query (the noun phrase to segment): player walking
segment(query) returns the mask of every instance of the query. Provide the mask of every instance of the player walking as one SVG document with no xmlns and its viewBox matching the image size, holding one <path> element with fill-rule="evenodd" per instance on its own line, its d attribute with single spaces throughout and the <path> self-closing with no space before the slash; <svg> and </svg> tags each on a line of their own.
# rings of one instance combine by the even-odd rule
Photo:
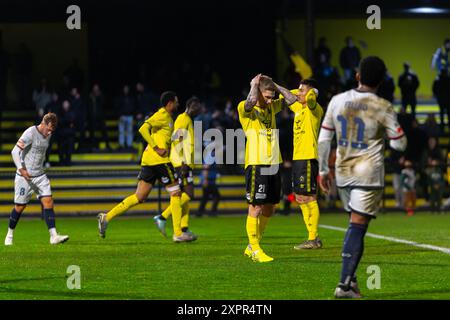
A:
<svg viewBox="0 0 450 320">
<path fill-rule="evenodd" d="M 181 218 L 182 214 L 181 201 L 181 192 L 176 173 L 169 159 L 169 149 L 174 126 L 172 116 L 179 104 L 177 94 L 168 90 L 161 95 L 161 101 L 162 107 L 148 119 L 144 123 L 140 128 L 139 131 L 148 144 L 143 154 L 141 164 L 141 170 L 138 177 L 139 180 L 135 194 L 129 196 L 107 213 L 100 213 L 98 216 L 98 225 L 99 235 L 104 238 L 108 224 L 113 218 L 125 212 L 136 205 L 145 201 L 151 191 L 156 179 L 159 179 L 170 195 L 170 206 L 172 214 L 174 232 L 173 237 L 173 242 L 178 242 L 193 241 L 192 235 L 183 232 L 181 228 Z"/>
<path fill-rule="evenodd" d="M 186 111 L 178 116 L 174 124 L 174 129 L 172 137 L 172 143 L 170 155 L 171 162 L 178 176 L 180 187 L 182 191 L 181 200 L 182 211 L 181 224 L 182 232 L 190 234 L 195 241 L 198 237 L 189 230 L 189 202 L 194 196 L 193 174 L 194 158 L 194 128 L 192 119 L 198 115 L 201 109 L 201 105 L 200 100 L 196 97 L 191 97 L 186 103 Z M 161 214 L 154 217 L 155 224 L 162 235 L 166 236 L 166 219 L 172 214 L 170 206 Z"/>
<path fill-rule="evenodd" d="M 246 143 L 245 164 L 246 196 L 249 206 L 246 226 L 249 243 L 244 254 L 257 262 L 271 262 L 273 258 L 265 254 L 259 245 L 265 228 L 274 211 L 276 205 L 280 199 L 280 189 L 281 185 L 278 167 L 282 161 L 279 146 L 275 116 L 285 105 L 290 105 L 296 101 L 296 96 L 286 89 L 277 85 L 269 78 L 258 74 L 251 82 L 251 89 L 247 99 L 239 103 L 238 108 L 239 119 L 247 139 Z M 273 100 L 276 92 L 280 92 L 284 99 Z"/>
<path fill-rule="evenodd" d="M 22 213 L 31 199 L 34 192 L 42 204 L 43 215 L 49 230 L 51 244 L 57 244 L 66 242 L 70 236 L 57 234 L 55 223 L 55 217 L 53 200 L 51 190 L 50 182 L 44 170 L 43 166 L 52 133 L 54 132 L 57 126 L 57 116 L 53 113 L 48 113 L 43 118 L 41 123 L 37 126 L 33 126 L 24 131 L 22 135 L 11 152 L 14 163 L 17 168 L 15 180 L 15 196 L 14 201 L 15 205 L 10 217 L 8 230 L 4 244 L 8 246 L 13 245 L 13 237 L 16 226 Z"/>
<path fill-rule="evenodd" d="M 336 177 L 336 182 L 344 208 L 350 215 L 350 224 L 344 239 L 342 254 L 342 269 L 340 282 L 334 293 L 336 298 L 361 298 L 356 279 L 356 271 L 364 250 L 364 238 L 371 218 L 375 218 L 379 208 L 384 186 L 384 139 L 386 135 L 389 140 L 391 148 L 402 152 L 406 147 L 407 141 L 403 131 L 398 123 L 396 114 L 391 103 L 375 95 L 377 90 L 383 80 L 386 70 L 385 64 L 380 58 L 372 56 L 362 60 L 356 77 L 359 84 L 358 89 L 353 89 L 337 95 L 330 101 L 319 136 L 319 183 L 322 191 L 329 192 L 328 160 L 331 141 L 335 131 L 337 140 Z"/>
</svg>

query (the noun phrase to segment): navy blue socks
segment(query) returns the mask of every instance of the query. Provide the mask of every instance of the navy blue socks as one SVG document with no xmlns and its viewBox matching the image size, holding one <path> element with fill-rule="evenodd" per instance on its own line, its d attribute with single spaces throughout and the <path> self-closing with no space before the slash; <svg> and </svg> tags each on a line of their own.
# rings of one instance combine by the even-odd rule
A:
<svg viewBox="0 0 450 320">
<path fill-rule="evenodd" d="M 368 225 L 364 225 L 352 223 L 350 225 L 345 236 L 343 245 L 342 256 L 343 259 L 342 262 L 341 283 L 349 287 L 351 281 L 356 279 L 356 270 L 361 259 L 364 249 L 364 237 L 367 231 Z"/>
</svg>

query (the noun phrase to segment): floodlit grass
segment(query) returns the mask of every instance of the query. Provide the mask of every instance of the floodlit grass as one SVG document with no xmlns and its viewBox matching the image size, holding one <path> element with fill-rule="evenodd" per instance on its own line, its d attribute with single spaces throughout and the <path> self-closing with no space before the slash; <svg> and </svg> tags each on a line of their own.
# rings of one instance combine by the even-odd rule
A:
<svg viewBox="0 0 450 320">
<path fill-rule="evenodd" d="M 269 223 L 262 244 L 264 251 L 275 258 L 274 262 L 262 264 L 255 263 L 243 255 L 247 240 L 245 229 L 245 216 L 221 216 L 217 218 L 191 218 L 191 229 L 199 235 L 199 240 L 192 243 L 175 244 L 158 233 L 150 217 L 119 217 L 110 224 L 106 239 L 98 238 L 96 218 L 57 218 L 57 226 L 60 233 L 70 235 L 71 239 L 63 245 L 51 246 L 44 221 L 23 217 L 17 228 L 13 247 L 0 246 L 0 299 L 208 299 L 333 299 L 333 291 L 339 279 L 341 264 L 340 254 L 344 232 L 320 228 L 320 235 L 324 244 L 324 249 L 309 251 L 296 251 L 292 247 L 305 239 L 306 231 L 299 214 L 287 216 L 274 216 Z M 379 239 L 366 238 L 364 255 L 358 271 L 358 277 L 361 290 L 366 299 L 450 299 L 450 255 L 443 253 Z M 369 232 L 439 246 L 450 248 L 450 215 L 435 215 L 420 213 L 413 217 L 408 217 L 401 214 L 382 214 L 370 225 Z M 75 264 L 81 269 L 81 290 L 71 290 L 67 289 L 67 267 Z M 368 265 L 378 265 L 381 271 L 381 289 L 369 290 L 366 285 L 369 276 L 366 272 Z M 347 227 L 347 214 L 322 214 L 320 224 Z M 0 224 L 1 230 L 7 231 L 7 219 L 1 219 Z"/>
</svg>

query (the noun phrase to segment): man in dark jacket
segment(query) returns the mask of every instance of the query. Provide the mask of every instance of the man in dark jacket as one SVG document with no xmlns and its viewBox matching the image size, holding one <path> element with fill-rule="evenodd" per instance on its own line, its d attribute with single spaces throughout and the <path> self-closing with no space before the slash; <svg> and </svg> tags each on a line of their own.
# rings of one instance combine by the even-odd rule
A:
<svg viewBox="0 0 450 320">
<path fill-rule="evenodd" d="M 351 79 L 353 72 L 359 65 L 361 59 L 361 55 L 359 49 L 355 46 L 352 38 L 347 36 L 346 41 L 346 46 L 341 50 L 340 55 L 340 65 L 344 71 L 344 81 L 345 83 Z"/>
<path fill-rule="evenodd" d="M 398 85 L 401 89 L 402 101 L 402 107 L 406 110 L 408 105 L 412 106 L 411 107 L 411 112 L 414 117 L 416 116 L 415 110 L 417 105 L 416 92 L 419 86 L 419 81 L 417 75 L 411 71 L 409 63 L 404 63 L 404 71 L 399 77 L 398 81 Z"/>
<path fill-rule="evenodd" d="M 448 121 L 450 121 L 450 78 L 446 69 L 442 69 L 439 75 L 433 84 L 433 93 L 436 98 L 439 105 L 440 111 L 440 122 L 441 130 L 445 129 L 444 128 L 444 112 L 447 112 L 448 117 Z"/>
</svg>

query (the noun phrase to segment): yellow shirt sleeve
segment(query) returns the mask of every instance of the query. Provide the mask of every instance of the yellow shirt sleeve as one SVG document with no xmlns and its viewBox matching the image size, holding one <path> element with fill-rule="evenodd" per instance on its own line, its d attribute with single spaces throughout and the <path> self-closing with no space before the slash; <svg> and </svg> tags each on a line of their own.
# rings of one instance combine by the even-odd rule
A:
<svg viewBox="0 0 450 320">
<path fill-rule="evenodd" d="M 156 112 L 155 114 L 145 121 L 139 129 L 139 132 L 151 148 L 153 148 L 157 145 L 150 133 L 152 127 L 159 127 L 164 126 L 165 122 L 163 118 L 159 112 Z"/>
</svg>

